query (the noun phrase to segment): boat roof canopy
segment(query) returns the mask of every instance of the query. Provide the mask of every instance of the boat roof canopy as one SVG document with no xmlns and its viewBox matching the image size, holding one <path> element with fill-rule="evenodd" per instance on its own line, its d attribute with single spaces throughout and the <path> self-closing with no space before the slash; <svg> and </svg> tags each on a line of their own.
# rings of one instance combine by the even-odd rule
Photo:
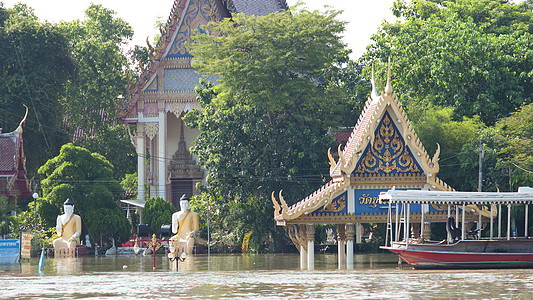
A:
<svg viewBox="0 0 533 300">
<path fill-rule="evenodd" d="M 452 205 L 469 204 L 526 204 L 533 203 L 533 188 L 529 187 L 520 187 L 517 192 L 468 192 L 446 191 L 409 190 L 395 190 L 394 188 L 386 192 L 382 192 L 379 196 L 380 202 L 384 203 L 388 202 L 395 203 L 432 204 L 448 204 Z"/>
<path fill-rule="evenodd" d="M 128 199 L 124 200 L 120 200 L 120 202 L 131 205 L 137 207 L 144 208 L 145 206 L 146 201 L 145 200 L 135 199 Z"/>
</svg>

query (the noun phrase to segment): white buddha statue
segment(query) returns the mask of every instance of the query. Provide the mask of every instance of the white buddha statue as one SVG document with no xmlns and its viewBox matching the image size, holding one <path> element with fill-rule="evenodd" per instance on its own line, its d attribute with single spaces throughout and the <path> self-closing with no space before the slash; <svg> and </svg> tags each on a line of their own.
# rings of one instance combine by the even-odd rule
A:
<svg viewBox="0 0 533 300">
<path fill-rule="evenodd" d="M 192 253 L 195 242 L 195 237 L 199 230 L 199 218 L 198 214 L 190 210 L 189 200 L 184 194 L 180 199 L 180 210 L 172 215 L 172 231 L 175 235 L 170 238 L 170 251 L 176 255 L 176 246 L 184 247 L 184 252 L 188 255 Z"/>
<path fill-rule="evenodd" d="M 58 238 L 53 241 L 53 247 L 56 254 L 60 249 L 64 249 L 66 248 L 69 252 L 73 250 L 76 246 L 80 244 L 80 238 L 82 226 L 81 219 L 79 215 L 73 213 L 74 209 L 74 205 L 73 201 L 68 198 L 64 203 L 64 214 L 57 217 L 56 226 Z"/>
</svg>

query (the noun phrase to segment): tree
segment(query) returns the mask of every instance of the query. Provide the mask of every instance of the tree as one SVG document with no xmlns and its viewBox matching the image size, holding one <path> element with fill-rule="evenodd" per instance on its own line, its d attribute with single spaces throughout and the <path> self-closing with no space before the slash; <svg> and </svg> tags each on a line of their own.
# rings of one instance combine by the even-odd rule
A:
<svg viewBox="0 0 533 300">
<path fill-rule="evenodd" d="M 221 228 L 231 228 L 228 234 L 238 239 L 246 232 L 253 230 L 251 248 L 266 250 L 271 248 L 277 235 L 275 226 L 270 226 L 273 212 L 270 201 L 270 193 L 283 189 L 286 199 L 296 202 L 325 182 L 322 175 L 328 174 L 327 149 L 334 145 L 334 139 L 327 134 L 329 127 L 339 127 L 347 87 L 339 80 L 339 70 L 342 63 L 347 61 L 347 53 L 340 39 L 340 35 L 344 29 L 344 23 L 336 20 L 337 12 L 284 11 L 261 17 L 234 15 L 232 19 L 210 24 L 203 29 L 206 34 L 197 33 L 194 44 L 189 45 L 194 56 L 193 65 L 199 72 L 216 76 L 219 85 L 213 86 L 203 82 L 204 88 L 198 90 L 202 110 L 188 112 L 185 119 L 188 125 L 202 130 L 191 151 L 198 156 L 198 161 L 208 172 L 205 192 L 199 202 L 206 203 L 206 198 L 217 199 L 211 203 L 215 207 Z"/>
<path fill-rule="evenodd" d="M 150 227 L 153 232 L 159 233 L 162 225 L 172 223 L 172 213 L 176 212 L 176 208 L 169 202 L 159 197 L 155 197 L 157 198 L 152 198 L 147 201 L 143 210 L 143 221 Z"/>
<path fill-rule="evenodd" d="M 74 143 L 91 151 L 99 153 L 111 161 L 115 167 L 115 179 L 120 180 L 127 174 L 135 172 L 136 164 L 136 156 L 135 149 L 129 139 L 126 129 L 123 125 L 117 125 L 115 118 L 115 100 L 126 95 L 127 78 L 131 72 L 129 68 L 128 58 L 123 49 L 127 42 L 131 40 L 133 33 L 131 26 L 121 19 L 115 17 L 115 12 L 100 5 L 91 4 L 85 12 L 86 18 L 82 21 L 77 20 L 60 24 L 59 26 L 69 40 L 73 56 L 76 61 L 79 75 L 76 80 L 70 80 L 66 87 L 67 94 L 63 101 L 66 122 L 70 132 L 83 132 L 83 136 L 74 139 Z M 142 50 L 136 49 L 132 55 L 141 55 Z"/>
<path fill-rule="evenodd" d="M 452 108 L 441 108 L 431 105 L 426 106 L 422 106 L 411 109 L 409 116 L 420 139 L 430 155 L 437 150 L 437 144 L 440 144 L 440 170 L 438 177 L 457 190 L 464 191 L 476 190 L 477 185 L 479 142 L 479 136 L 486 128 L 476 115 L 473 119 L 464 117 L 461 121 L 452 120 Z"/>
<path fill-rule="evenodd" d="M 65 199 L 70 198 L 75 202 L 75 212 L 81 216 L 84 224 L 84 232 L 97 240 L 101 237 L 113 237 L 121 241 L 126 241 L 129 237 L 129 230 L 130 226 L 124 212 L 116 203 L 122 193 L 121 185 L 113 177 L 113 165 L 98 153 L 92 153 L 85 149 L 68 143 L 62 147 L 59 155 L 51 159 L 38 170 L 41 178 L 42 196 L 43 200 L 38 207 L 38 213 L 45 227 L 55 227 L 56 218 L 59 213 Z"/>
<path fill-rule="evenodd" d="M 70 80 L 66 88 L 67 94 L 63 102 L 68 120 L 68 124 L 72 131 L 78 128 L 82 129 L 87 137 L 97 134 L 113 125 L 114 117 L 114 102 L 118 97 L 126 95 L 127 71 L 128 61 L 121 48 L 132 38 L 133 34 L 132 28 L 124 20 L 114 17 L 115 12 L 100 5 L 91 4 L 85 12 L 86 17 L 83 21 L 75 20 L 71 22 L 60 23 L 59 26 L 69 40 L 75 61 L 76 59 L 79 76 L 76 80 Z"/>
<path fill-rule="evenodd" d="M 364 65 L 362 63 L 350 60 L 347 65 L 339 70 L 337 77 L 338 82 L 342 83 L 343 87 L 347 90 L 346 99 L 344 100 L 345 104 L 340 112 L 341 116 L 341 125 L 348 127 L 353 127 L 355 124 L 366 102 L 370 95 L 372 89 L 370 80 L 363 73 L 364 69 Z"/>
<path fill-rule="evenodd" d="M 524 3 L 518 5 L 505 1 L 490 0 L 444 1 L 422 1 L 406 4 L 402 1 L 396 2 L 393 10 L 398 17 L 403 17 L 405 21 L 392 24 L 384 24 L 382 29 L 373 37 L 375 44 L 371 45 L 362 59 L 368 67 L 372 61 L 380 60 L 384 61 L 388 55 L 394 59 L 394 87 L 407 108 L 429 103 L 453 108 L 454 118 L 459 121 L 463 116 L 471 117 L 477 114 L 486 125 L 493 125 L 498 118 L 506 117 L 523 103 L 532 103 L 533 85 L 533 14 Z"/>
<path fill-rule="evenodd" d="M 138 189 L 138 181 L 137 183 L 138 177 L 137 172 L 130 174 L 125 174 L 125 175 L 121 182 L 122 189 L 125 191 L 124 195 L 126 199 L 134 199 L 137 197 Z"/>
<path fill-rule="evenodd" d="M 120 124 L 108 128 L 94 135 L 80 139 L 75 142 L 75 145 L 85 148 L 90 151 L 98 153 L 107 158 L 113 165 L 114 169 L 113 171 L 114 179 L 121 180 L 128 174 L 136 173 L 137 154 L 124 125 Z"/>
<path fill-rule="evenodd" d="M 7 197 L 1 196 L 0 197 L 0 236 L 3 236 L 12 232 L 12 228 L 11 228 L 14 221 L 14 217 L 11 215 L 11 211 L 15 209 L 14 208 L 12 204 L 11 206 L 10 204 Z"/>
<path fill-rule="evenodd" d="M 344 23 L 335 19 L 340 12 L 328 11 L 322 15 L 318 12 L 296 11 L 284 11 L 271 14 L 263 17 L 247 16 L 240 14 L 205 27 L 207 34 L 198 34 L 194 37 L 195 43 L 191 44 L 193 59 L 193 65 L 199 72 L 213 75 L 220 79 L 215 89 L 217 95 L 214 104 L 230 106 L 234 104 L 243 104 L 260 106 L 270 113 L 304 122 L 308 121 L 318 115 L 326 115 L 331 118 L 322 117 L 315 123 L 323 128 L 338 121 L 338 117 L 332 114 L 340 109 L 338 102 L 345 99 L 346 92 L 338 82 L 329 80 L 338 72 L 341 64 L 347 62 L 347 52 L 340 36 L 344 29 Z"/>
<path fill-rule="evenodd" d="M 23 103 L 31 109 L 24 126 L 24 145 L 27 162 L 26 166 L 30 177 L 36 175 L 38 167 L 44 164 L 49 158 L 58 153 L 61 146 L 67 139 L 62 125 L 63 117 L 61 110 L 60 100 L 65 94 L 65 88 L 68 81 L 75 79 L 75 65 L 70 54 L 68 41 L 56 27 L 47 23 L 40 23 L 32 10 L 25 5 L 19 4 L 12 9 L 5 9 L 0 4 L 0 126 L 5 131 L 15 130 L 26 112 Z"/>
<path fill-rule="evenodd" d="M 501 140 L 503 140 L 500 146 L 500 164 L 513 170 L 512 175 L 512 185 L 516 187 L 519 186 L 533 186 L 533 104 L 530 104 L 522 106 L 521 109 L 509 116 L 498 121 L 496 125 Z"/>
</svg>

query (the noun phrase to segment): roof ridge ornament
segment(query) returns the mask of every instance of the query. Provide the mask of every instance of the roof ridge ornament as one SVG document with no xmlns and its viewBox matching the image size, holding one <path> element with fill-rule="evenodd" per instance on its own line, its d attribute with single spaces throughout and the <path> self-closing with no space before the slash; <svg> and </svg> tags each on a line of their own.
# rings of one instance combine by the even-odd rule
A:
<svg viewBox="0 0 533 300">
<path fill-rule="evenodd" d="M 26 109 L 25 115 L 21 121 L 17 129 L 19 129 L 22 134 L 22 127 L 23 123 L 25 123 L 28 113 L 29 109 L 28 108 L 24 103 L 23 105 Z"/>
<path fill-rule="evenodd" d="M 371 97 L 372 99 L 380 97 L 379 96 L 379 95 L 376 88 L 374 73 L 374 65 L 372 62 L 372 66 L 371 83 L 372 90 L 371 93 Z"/>
<path fill-rule="evenodd" d="M 385 93 L 388 97 L 389 96 L 391 95 L 393 90 L 392 91 L 391 78 L 391 60 L 389 55 L 388 60 L 388 66 L 387 79 L 387 83 L 385 89 Z"/>
</svg>

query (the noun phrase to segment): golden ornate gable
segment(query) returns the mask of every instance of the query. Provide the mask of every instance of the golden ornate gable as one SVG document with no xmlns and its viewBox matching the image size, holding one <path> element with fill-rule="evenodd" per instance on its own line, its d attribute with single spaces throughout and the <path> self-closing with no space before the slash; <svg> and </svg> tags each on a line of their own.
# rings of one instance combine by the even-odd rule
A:
<svg viewBox="0 0 533 300">
<path fill-rule="evenodd" d="M 339 159 L 335 161 L 329 149 L 330 175 L 333 179 L 320 189 L 297 203 L 289 207 L 280 192 L 279 197 L 281 207 L 272 193 L 272 199 L 275 209 L 275 218 L 279 225 L 283 225 L 287 222 L 294 223 L 298 220 L 303 220 L 312 217 L 311 213 L 319 213 L 318 209 L 326 210 L 331 207 L 336 207 L 339 197 L 349 189 L 387 189 L 392 187 L 403 188 L 443 190 L 454 190 L 436 176 L 439 171 L 439 163 L 440 145 L 432 157 L 427 153 L 392 88 L 391 81 L 391 66 L 389 61 L 386 89 L 379 95 L 373 90 L 358 120 L 344 149 L 338 148 Z M 330 217 L 334 216 L 336 212 L 330 212 Z M 345 214 L 339 209 L 340 214 Z"/>
</svg>

